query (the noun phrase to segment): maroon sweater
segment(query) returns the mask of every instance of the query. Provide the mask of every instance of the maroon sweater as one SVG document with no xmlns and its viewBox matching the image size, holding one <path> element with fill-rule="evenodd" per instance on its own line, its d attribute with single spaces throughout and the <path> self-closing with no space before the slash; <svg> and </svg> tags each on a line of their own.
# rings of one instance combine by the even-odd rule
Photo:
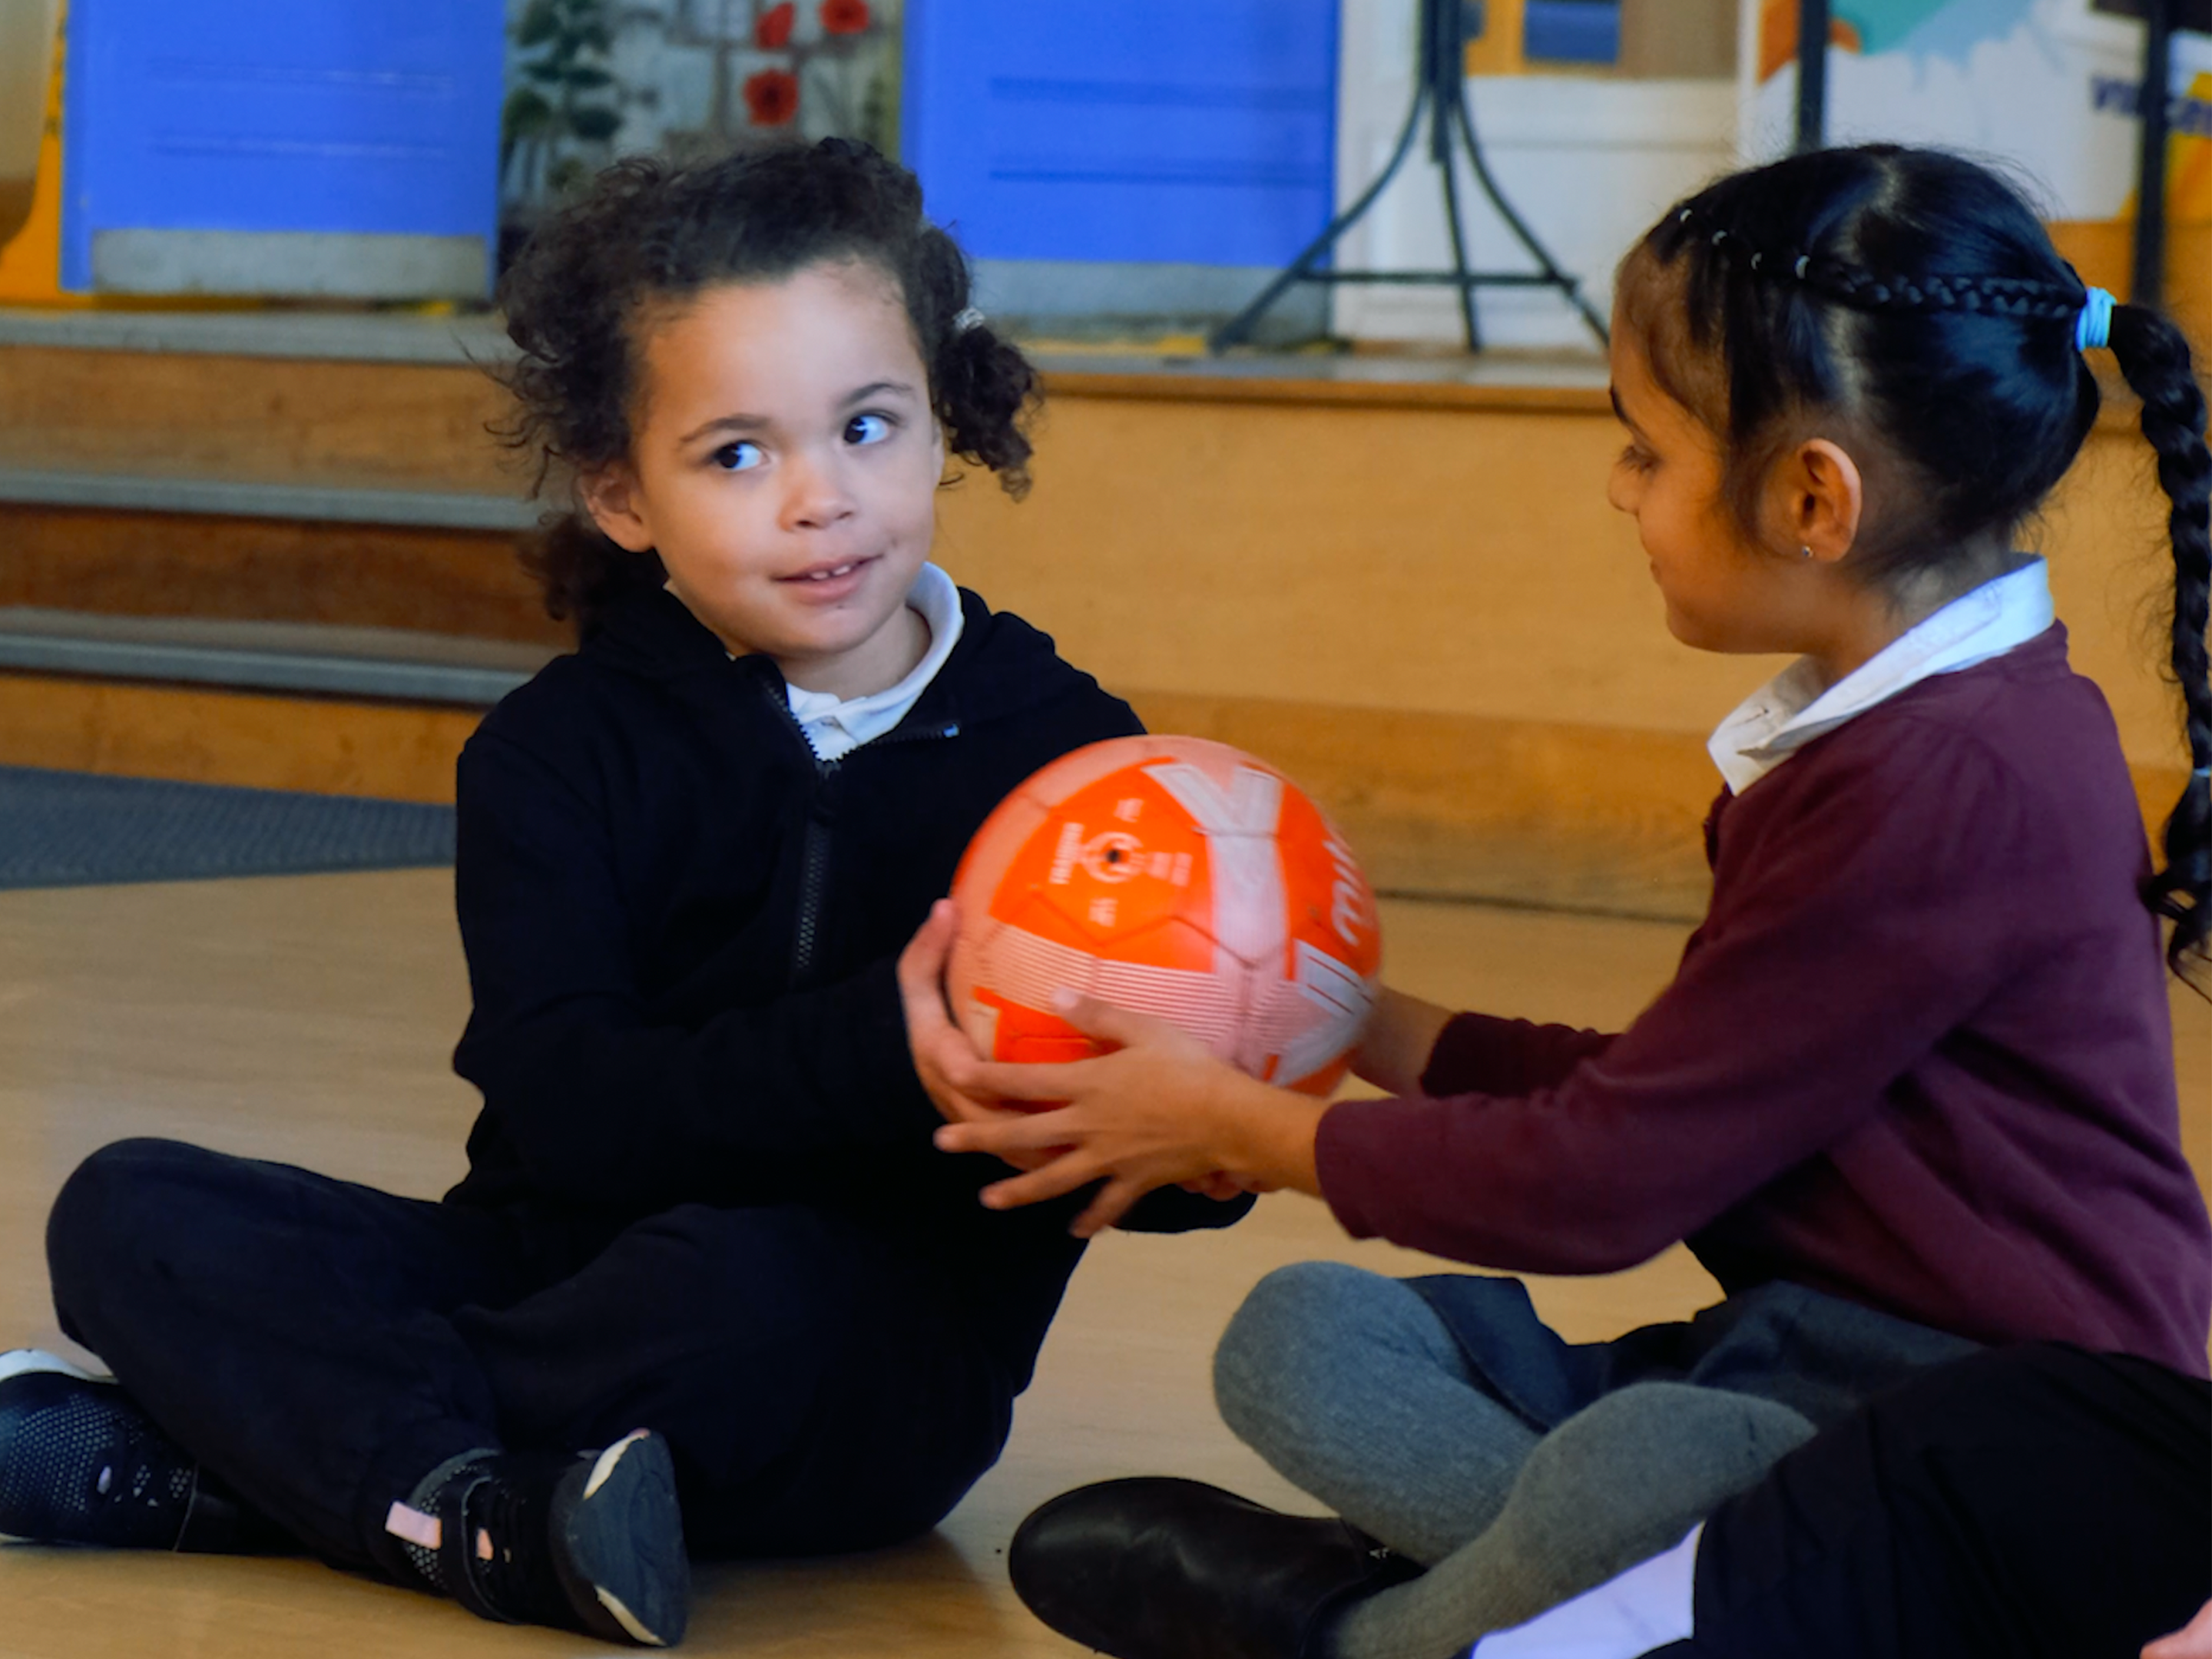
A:
<svg viewBox="0 0 2212 1659">
<path fill-rule="evenodd" d="M 1918 684 L 1803 748 L 1735 799 L 1723 794 L 1707 828 L 1715 894 L 1670 986 L 1623 1035 L 1462 1014 L 1441 1035 L 1416 1097 L 1340 1103 L 1322 1120 L 1317 1155 L 1323 1194 L 1346 1230 L 1494 1269 L 1594 1274 L 1629 1267 L 1683 1238 L 1729 1291 L 1784 1279 L 1984 1341 L 2051 1339 L 2132 1352 L 2201 1376 L 2212 1309 L 2212 1226 L 2180 1145 L 2167 995 L 2156 927 L 2136 895 L 2148 866 L 2143 828 L 2109 711 L 2095 686 L 2070 672 L 2061 627 L 1998 658 Z"/>
</svg>

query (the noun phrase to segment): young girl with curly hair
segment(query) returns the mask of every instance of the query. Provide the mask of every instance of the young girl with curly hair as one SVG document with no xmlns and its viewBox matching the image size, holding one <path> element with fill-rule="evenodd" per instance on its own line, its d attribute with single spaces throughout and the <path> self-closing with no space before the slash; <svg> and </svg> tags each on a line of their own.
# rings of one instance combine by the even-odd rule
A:
<svg viewBox="0 0 2212 1659">
<path fill-rule="evenodd" d="M 455 1064 L 483 1093 L 464 1182 L 435 1204 L 162 1140 L 130 1140 L 94 1153 L 60 1192 L 48 1235 L 62 1328 L 112 1367 L 110 1382 L 29 1352 L 0 1363 L 0 1533 L 38 1539 L 213 1550 L 292 1540 L 336 1563 L 447 1594 L 480 1615 L 667 1645 L 685 1628 L 688 1555 L 781 1555 L 879 1547 L 933 1527 L 994 1460 L 1081 1245 L 1059 1213 L 989 1214 L 973 1201 L 994 1161 L 943 1159 L 930 1143 L 940 1119 L 909 1062 L 894 963 L 988 811 L 1022 778 L 1071 748 L 1139 730 L 1134 716 L 1017 617 L 993 611 L 927 561 L 948 452 L 1024 484 L 1031 368 L 969 308 L 967 269 L 906 172 L 863 146 L 836 141 L 690 166 L 626 161 L 539 231 L 504 284 L 522 441 L 572 484 L 574 502 L 532 556 L 552 612 L 577 619 L 581 641 L 489 715 L 459 761 L 457 903 L 475 1005 Z M 1220 1225 L 1243 1206 L 1175 1192 L 1138 1224 Z"/>
<path fill-rule="evenodd" d="M 945 1019 L 935 982 L 952 918 L 938 912 L 905 963 L 918 1062 L 957 1122 L 940 1144 L 1054 1162 L 1001 1180 L 986 1201 L 1011 1206 L 1105 1183 L 1080 1224 L 1091 1230 L 1158 1183 L 1223 1178 L 1321 1195 L 1345 1229 L 1504 1273 L 1610 1273 L 1686 1240 L 1726 1294 L 1692 1320 L 1571 1346 L 1540 1323 L 1516 1279 L 1454 1273 L 1399 1281 L 1328 1262 L 1285 1268 L 1261 1282 L 1231 1322 L 1216 1357 L 1217 1398 L 1231 1427 L 1345 1521 L 1275 1516 L 1190 1482 L 1119 1483 L 1064 1496 L 1030 1520 L 1010 1553 L 1018 1589 L 1049 1624 L 1123 1659 L 1219 1655 L 1435 1659 L 1661 1552 L 1793 1447 L 1926 1368 L 1993 1346 L 2042 1340 L 2118 1353 L 2202 1379 L 2212 1308 L 2212 1227 L 2181 1146 L 2165 963 L 2200 969 L 2212 915 L 2212 698 L 2206 652 L 2212 457 L 2185 339 L 2158 313 L 2083 287 L 2020 195 L 1985 168 L 1939 152 L 1880 146 L 1810 154 L 1719 181 L 1664 216 L 1623 264 L 1612 345 L 1613 395 L 1629 441 L 1611 476 L 1612 502 L 1633 518 L 1673 634 L 1695 648 L 1798 658 L 1721 724 L 1710 745 L 1725 785 L 1707 829 L 1714 893 L 1669 987 L 1621 1034 L 1460 1013 L 1386 993 L 1355 1068 L 1392 1097 L 1315 1103 L 1231 1073 L 1167 1026 L 1076 1000 L 1072 1016 L 1115 1051 L 1053 1067 L 983 1064 Z M 2015 537 L 2073 463 L 2100 405 L 2087 353 L 2109 351 L 2133 391 L 2170 506 L 2172 667 L 2191 767 L 2154 865 L 2113 720 L 2097 688 L 2072 670 L 2042 563 Z M 994 1097 L 1067 1102 L 1042 1115 L 995 1110 Z"/>
</svg>

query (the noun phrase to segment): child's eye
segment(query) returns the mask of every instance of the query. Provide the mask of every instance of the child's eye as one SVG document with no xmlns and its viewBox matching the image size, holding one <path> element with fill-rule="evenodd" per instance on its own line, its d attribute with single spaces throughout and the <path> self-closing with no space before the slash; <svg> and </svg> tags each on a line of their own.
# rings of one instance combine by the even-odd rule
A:
<svg viewBox="0 0 2212 1659">
<path fill-rule="evenodd" d="M 1632 443 L 1623 448 L 1617 459 L 1617 465 L 1626 466 L 1639 473 L 1650 471 L 1656 464 L 1656 458 L 1640 445 Z"/>
<path fill-rule="evenodd" d="M 856 447 L 880 443 L 892 434 L 893 424 L 889 417 L 879 414 L 869 413 L 856 416 L 848 422 L 844 429 L 844 439 L 847 443 Z"/>
<path fill-rule="evenodd" d="M 742 441 L 726 445 L 714 452 L 711 459 L 712 465 L 725 471 L 737 472 L 752 470 L 762 465 L 765 459 L 764 453 L 757 444 Z"/>
</svg>

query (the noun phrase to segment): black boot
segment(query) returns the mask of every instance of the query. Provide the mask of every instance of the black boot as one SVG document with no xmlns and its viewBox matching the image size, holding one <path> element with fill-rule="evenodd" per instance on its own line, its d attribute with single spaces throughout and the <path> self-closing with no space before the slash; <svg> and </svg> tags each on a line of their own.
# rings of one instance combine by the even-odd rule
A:
<svg viewBox="0 0 2212 1659">
<path fill-rule="evenodd" d="M 1420 1568 L 1340 1518 L 1285 1516 L 1203 1483 L 1145 1477 L 1077 1488 L 1039 1507 L 1018 1529 L 1009 1550 L 1009 1570 L 1017 1595 L 1042 1621 L 1066 1638 L 1120 1659 L 1322 1659 L 1322 1634 L 1345 1604 L 1417 1577 Z"/>
</svg>

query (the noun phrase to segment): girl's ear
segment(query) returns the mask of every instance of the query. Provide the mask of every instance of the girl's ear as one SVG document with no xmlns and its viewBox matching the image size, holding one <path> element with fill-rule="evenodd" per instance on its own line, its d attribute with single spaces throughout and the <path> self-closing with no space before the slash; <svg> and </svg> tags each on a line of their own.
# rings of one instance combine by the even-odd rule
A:
<svg viewBox="0 0 2212 1659">
<path fill-rule="evenodd" d="M 1769 474 L 1768 507 L 1778 539 L 1792 550 L 1807 550 L 1814 562 L 1832 565 L 1850 552 L 1861 527 L 1864 508 L 1864 480 L 1859 467 L 1849 453 L 1831 440 L 1817 438 L 1803 441 L 1784 454 Z"/>
<path fill-rule="evenodd" d="M 652 550 L 658 544 L 645 513 L 636 477 L 627 463 L 619 461 L 579 478 L 579 492 L 585 507 L 601 532 L 627 551 L 641 553 Z"/>
</svg>

